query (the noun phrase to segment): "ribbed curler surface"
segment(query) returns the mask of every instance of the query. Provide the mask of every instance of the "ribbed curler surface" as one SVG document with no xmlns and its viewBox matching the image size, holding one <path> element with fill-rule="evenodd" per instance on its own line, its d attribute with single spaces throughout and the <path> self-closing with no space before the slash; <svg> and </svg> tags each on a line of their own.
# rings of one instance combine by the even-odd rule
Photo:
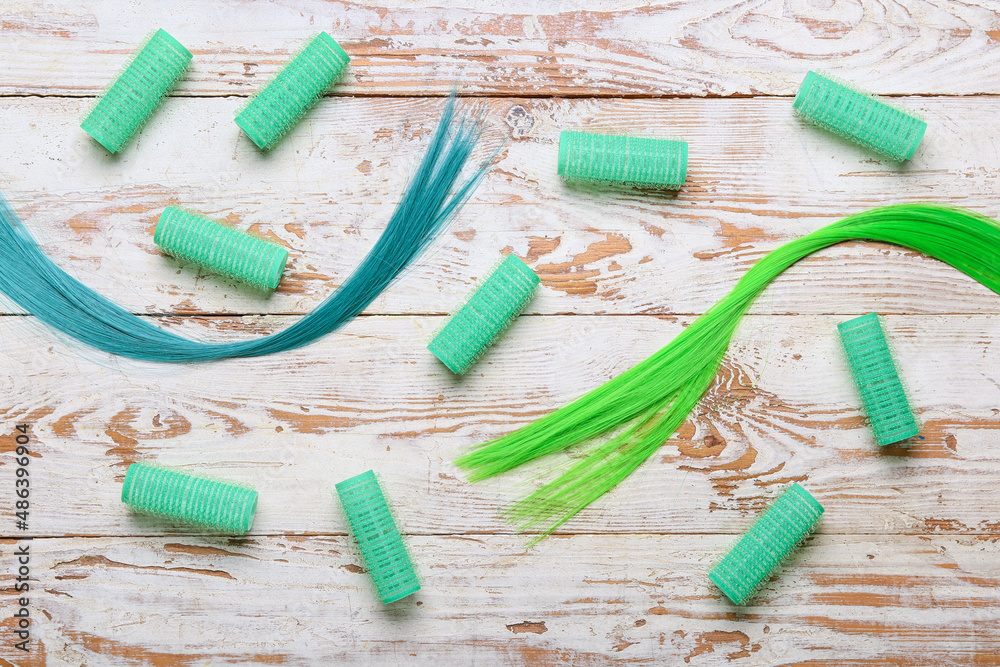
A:
<svg viewBox="0 0 1000 667">
<path fill-rule="evenodd" d="M 596 182 L 651 188 L 678 190 L 686 179 L 688 143 L 682 140 L 648 138 L 563 131 L 560 136 L 558 174 L 569 181 Z"/>
<path fill-rule="evenodd" d="M 139 129 L 190 63 L 192 54 L 164 30 L 158 29 L 144 44 L 117 78 L 100 98 L 80 126 L 110 152 L 117 153 Z"/>
<path fill-rule="evenodd" d="M 373 471 L 369 471 L 336 484 L 336 489 L 342 505 L 369 572 L 373 579 L 379 596 L 385 605 L 396 601 L 420 590 L 420 585 L 401 536 L 397 528 L 382 490 Z"/>
<path fill-rule="evenodd" d="M 520 313 L 531 299 L 540 279 L 522 260 L 510 254 L 482 283 L 465 304 L 447 323 L 431 342 L 428 349 L 455 374 L 464 374 Z"/>
<path fill-rule="evenodd" d="M 919 426 L 907 399 L 892 353 L 877 314 L 871 313 L 837 325 L 855 382 L 859 390 L 871 426 L 880 447 L 904 440 L 918 434 Z"/>
<path fill-rule="evenodd" d="M 220 274 L 228 276 L 264 290 L 273 291 L 278 285 L 286 265 L 288 251 L 283 247 L 234 228 L 226 226 L 192 212 L 171 206 L 165 209 L 156 226 L 154 241 L 165 253 L 184 261 L 191 262 Z"/>
<path fill-rule="evenodd" d="M 824 512 L 823 507 L 800 485 L 792 484 L 752 525 L 742 537 L 710 571 L 709 577 L 735 605 L 744 605 L 766 581 L 772 572 L 798 545 L 813 529 Z"/>
<path fill-rule="evenodd" d="M 901 108 L 857 88 L 851 84 L 826 75 L 810 71 L 802 83 L 793 103 L 793 108 L 797 114 L 810 123 L 833 132 L 883 155 L 898 161 L 905 161 L 912 157 L 923 138 L 927 125 L 917 113 Z"/>
<path fill-rule="evenodd" d="M 253 523 L 257 503 L 258 493 L 250 487 L 191 474 L 165 467 L 143 463 L 133 463 L 128 469 L 122 489 L 122 501 L 138 512 L 229 534 L 243 534 L 249 531 Z"/>
<path fill-rule="evenodd" d="M 325 32 L 321 32 L 306 42 L 304 46 L 265 88 L 258 93 L 237 113 L 236 122 L 258 147 L 268 151 L 297 122 L 339 76 L 351 59 L 335 40 Z"/>
</svg>

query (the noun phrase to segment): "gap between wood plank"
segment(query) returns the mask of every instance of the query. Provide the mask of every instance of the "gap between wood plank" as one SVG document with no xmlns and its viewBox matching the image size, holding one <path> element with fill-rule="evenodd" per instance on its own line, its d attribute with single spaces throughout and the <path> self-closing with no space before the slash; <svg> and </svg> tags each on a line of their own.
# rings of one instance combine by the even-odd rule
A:
<svg viewBox="0 0 1000 667">
<path fill-rule="evenodd" d="M 509 93 L 457 93 L 458 99 L 499 99 L 593 100 L 609 101 L 617 99 L 628 100 L 721 100 L 794 99 L 795 95 L 761 95 L 736 93 L 729 95 L 706 93 L 702 95 L 690 94 L 660 94 L 620 93 L 596 94 L 586 93 L 565 93 L 557 95 L 517 91 Z M 443 93 L 433 93 L 421 95 L 411 94 L 398 95 L 385 93 L 345 94 L 330 93 L 320 96 L 324 98 L 355 99 L 444 99 L 450 95 Z M 938 93 L 908 93 L 878 95 L 882 99 L 924 98 L 947 99 L 984 98 L 999 97 L 993 93 L 942 94 Z M 0 93 L 0 98 L 87 99 L 97 99 L 100 95 L 47 94 L 42 93 Z M 167 97 L 198 99 L 248 99 L 253 94 L 219 94 L 215 95 L 184 93 L 172 93 Z"/>
</svg>

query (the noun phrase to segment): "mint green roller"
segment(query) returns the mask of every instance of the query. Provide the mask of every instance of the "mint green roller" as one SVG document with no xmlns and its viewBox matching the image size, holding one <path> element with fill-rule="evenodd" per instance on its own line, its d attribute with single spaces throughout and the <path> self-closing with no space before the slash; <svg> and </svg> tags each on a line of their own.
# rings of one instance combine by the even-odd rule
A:
<svg viewBox="0 0 1000 667">
<path fill-rule="evenodd" d="M 811 70 L 802 83 L 793 103 L 793 108 L 798 115 L 810 123 L 833 132 L 883 155 L 898 161 L 908 160 L 913 156 L 925 133 L 927 125 L 920 116 L 913 112 L 899 107 L 862 90 L 847 82 Z"/>
<path fill-rule="evenodd" d="M 824 512 L 823 507 L 800 484 L 792 484 L 778 498 L 752 525 L 742 537 L 721 560 L 709 571 L 709 577 L 735 605 L 744 605 L 766 581 L 774 570 L 804 539 L 813 529 Z"/>
<path fill-rule="evenodd" d="M 192 212 L 171 206 L 165 209 L 156 226 L 154 241 L 165 253 L 186 262 L 193 263 L 215 272 L 241 281 L 263 290 L 273 291 L 279 284 L 287 261 L 288 251 L 283 247 L 232 227 L 227 226 Z"/>
<path fill-rule="evenodd" d="M 164 30 L 159 29 L 149 38 L 102 96 L 81 124 L 82 128 L 111 153 L 118 153 L 153 112 L 163 96 L 170 90 L 186 69 L 192 58 L 192 54 Z"/>
<path fill-rule="evenodd" d="M 856 385 L 859 390 L 872 429 L 879 445 L 884 446 L 904 440 L 918 434 L 919 426 L 911 408 L 889 345 L 877 314 L 871 313 L 837 325 Z"/>
<path fill-rule="evenodd" d="M 306 42 L 302 49 L 278 74 L 267 86 L 258 93 L 237 113 L 236 122 L 258 147 L 265 150 L 272 148 L 283 135 L 291 129 L 294 125 L 335 81 L 351 59 L 335 40 L 327 33 L 321 32 Z"/>
<path fill-rule="evenodd" d="M 560 135 L 558 172 L 565 180 L 627 185 L 636 187 L 678 190 L 686 179 L 688 148 L 687 141 L 672 139 L 661 139 L 564 131 Z"/>
<path fill-rule="evenodd" d="M 174 469 L 140 462 L 129 465 L 121 493 L 122 502 L 132 507 L 135 511 L 198 527 L 229 534 L 243 535 L 251 529 L 255 514 L 258 495 L 256 491 L 247 486 L 191 474 Z"/>
<path fill-rule="evenodd" d="M 365 563 L 383 603 L 388 604 L 419 591 L 420 587 L 411 561 L 374 472 L 369 471 L 336 484 L 336 489 L 353 534 L 359 546 Z"/>
<path fill-rule="evenodd" d="M 520 313 L 531 299 L 541 279 L 524 262 L 514 255 L 509 255 L 482 283 L 461 309 L 454 315 L 434 338 L 427 348 L 455 374 L 464 374 Z"/>
</svg>

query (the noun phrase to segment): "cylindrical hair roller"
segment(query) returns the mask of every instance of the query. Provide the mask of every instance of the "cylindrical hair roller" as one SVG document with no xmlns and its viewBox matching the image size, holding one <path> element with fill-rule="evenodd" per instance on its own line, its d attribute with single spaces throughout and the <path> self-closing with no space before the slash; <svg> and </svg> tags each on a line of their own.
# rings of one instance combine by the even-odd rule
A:
<svg viewBox="0 0 1000 667">
<path fill-rule="evenodd" d="M 541 279 L 524 262 L 514 255 L 509 255 L 481 284 L 460 310 L 454 315 L 434 338 L 427 348 L 455 374 L 464 374 L 520 313 L 531 299 Z"/>
<path fill-rule="evenodd" d="M 192 54 L 164 30 L 158 29 L 146 42 L 101 97 L 81 124 L 82 128 L 110 152 L 117 153 L 139 129 L 165 95 L 183 73 L 192 59 Z"/>
<path fill-rule="evenodd" d="M 270 149 L 307 111 L 339 76 L 350 60 L 349 56 L 329 34 L 322 32 L 306 42 L 303 48 L 278 74 L 267 86 L 258 93 L 237 113 L 236 122 L 258 147 L 265 150 Z"/>
<path fill-rule="evenodd" d="M 802 83 L 793 103 L 793 108 L 798 115 L 808 122 L 844 137 L 869 149 L 898 161 L 905 161 L 913 156 L 925 133 L 927 125 L 918 114 L 890 103 L 849 83 L 827 75 L 810 71 Z"/>
<path fill-rule="evenodd" d="M 244 282 L 263 290 L 272 291 L 278 286 L 287 261 L 288 251 L 283 247 L 232 227 L 227 226 L 192 212 L 171 206 L 165 209 L 156 226 L 154 241 L 162 251 L 181 260 L 193 263 L 215 272 Z"/>
<path fill-rule="evenodd" d="M 871 313 L 839 324 L 838 328 L 855 383 L 858 388 L 872 429 L 879 445 L 884 446 L 907 439 L 919 433 L 919 426 L 907 398 L 893 355 L 877 314 Z"/>
<path fill-rule="evenodd" d="M 792 484 L 756 521 L 724 557 L 710 570 L 709 577 L 735 605 L 744 605 L 764 583 L 781 561 L 793 551 L 814 528 L 825 510 L 801 485 Z"/>
<path fill-rule="evenodd" d="M 232 534 L 243 534 L 249 531 L 253 523 L 259 493 L 247 486 L 204 477 L 165 467 L 140 462 L 132 464 L 128 469 L 122 489 L 122 501 L 138 512 L 217 531 Z"/>
<path fill-rule="evenodd" d="M 644 188 L 654 188 L 676 190 L 682 186 L 686 177 L 688 150 L 687 142 L 675 139 L 661 139 L 564 131 L 560 135 L 558 173 L 567 180 L 574 181 L 619 184 Z"/>
<path fill-rule="evenodd" d="M 353 534 L 360 548 L 363 559 L 374 582 L 379 596 L 386 605 L 421 590 L 411 561 L 394 520 L 383 492 L 373 471 L 369 471 L 336 484 L 336 489 Z"/>
</svg>

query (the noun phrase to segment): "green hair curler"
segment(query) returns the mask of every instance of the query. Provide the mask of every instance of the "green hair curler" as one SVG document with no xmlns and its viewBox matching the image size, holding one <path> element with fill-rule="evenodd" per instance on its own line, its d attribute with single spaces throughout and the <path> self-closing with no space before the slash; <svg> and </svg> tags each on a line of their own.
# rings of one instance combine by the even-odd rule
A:
<svg viewBox="0 0 1000 667">
<path fill-rule="evenodd" d="M 520 313 L 531 299 L 541 279 L 524 262 L 514 255 L 509 255 L 490 274 L 462 307 L 433 339 L 427 348 L 455 374 L 464 374 Z"/>
<path fill-rule="evenodd" d="M 868 314 L 839 324 L 838 328 L 851 370 L 877 441 L 880 446 L 896 443 L 918 434 L 919 426 L 908 401 L 889 345 L 877 313 Z"/>
<path fill-rule="evenodd" d="M 860 89 L 849 83 L 827 75 L 810 71 L 802 83 L 793 103 L 793 108 L 798 115 L 808 122 L 842 136 L 869 149 L 898 161 L 908 160 L 913 156 L 925 133 L 927 125 L 917 113 L 899 107 Z"/>
<path fill-rule="evenodd" d="M 241 281 L 263 290 L 272 291 L 278 286 L 287 261 L 288 251 L 283 247 L 232 227 L 229 227 L 195 213 L 172 206 L 165 209 L 158 222 L 154 235 L 154 241 L 165 253 L 181 260 L 193 263 L 218 273 Z"/>
<path fill-rule="evenodd" d="M 252 527 L 259 493 L 247 486 L 187 473 L 178 470 L 140 462 L 129 465 L 121 493 L 121 500 L 138 512 L 229 534 L 245 534 Z"/>
<path fill-rule="evenodd" d="M 336 489 L 353 534 L 360 548 L 363 559 L 373 579 L 379 596 L 384 604 L 392 603 L 420 590 L 420 585 L 401 536 L 394 521 L 384 494 L 373 471 L 369 471 L 336 484 Z"/>
<path fill-rule="evenodd" d="M 568 181 L 591 182 L 673 190 L 680 189 L 686 179 L 688 148 L 687 142 L 677 139 L 661 139 L 565 131 L 560 136 L 558 164 L 558 174 Z"/>
<path fill-rule="evenodd" d="M 192 58 L 192 54 L 163 29 L 159 29 L 149 37 L 110 86 L 98 100 L 81 124 L 82 128 L 109 151 L 113 154 L 119 152 L 152 113 L 162 98 L 172 87 L 185 71 Z"/>
<path fill-rule="evenodd" d="M 236 115 L 236 122 L 258 147 L 264 150 L 272 148 L 316 102 L 326 89 L 330 87 L 347 65 L 350 58 L 337 42 L 324 31 L 307 41 L 305 45 L 268 85 L 253 97 Z"/>
<path fill-rule="evenodd" d="M 792 484 L 778 498 L 752 525 L 749 529 L 721 560 L 710 570 L 709 577 L 735 605 L 744 605 L 766 581 L 772 572 L 805 538 L 814 528 L 825 509 L 800 485 Z"/>
</svg>

